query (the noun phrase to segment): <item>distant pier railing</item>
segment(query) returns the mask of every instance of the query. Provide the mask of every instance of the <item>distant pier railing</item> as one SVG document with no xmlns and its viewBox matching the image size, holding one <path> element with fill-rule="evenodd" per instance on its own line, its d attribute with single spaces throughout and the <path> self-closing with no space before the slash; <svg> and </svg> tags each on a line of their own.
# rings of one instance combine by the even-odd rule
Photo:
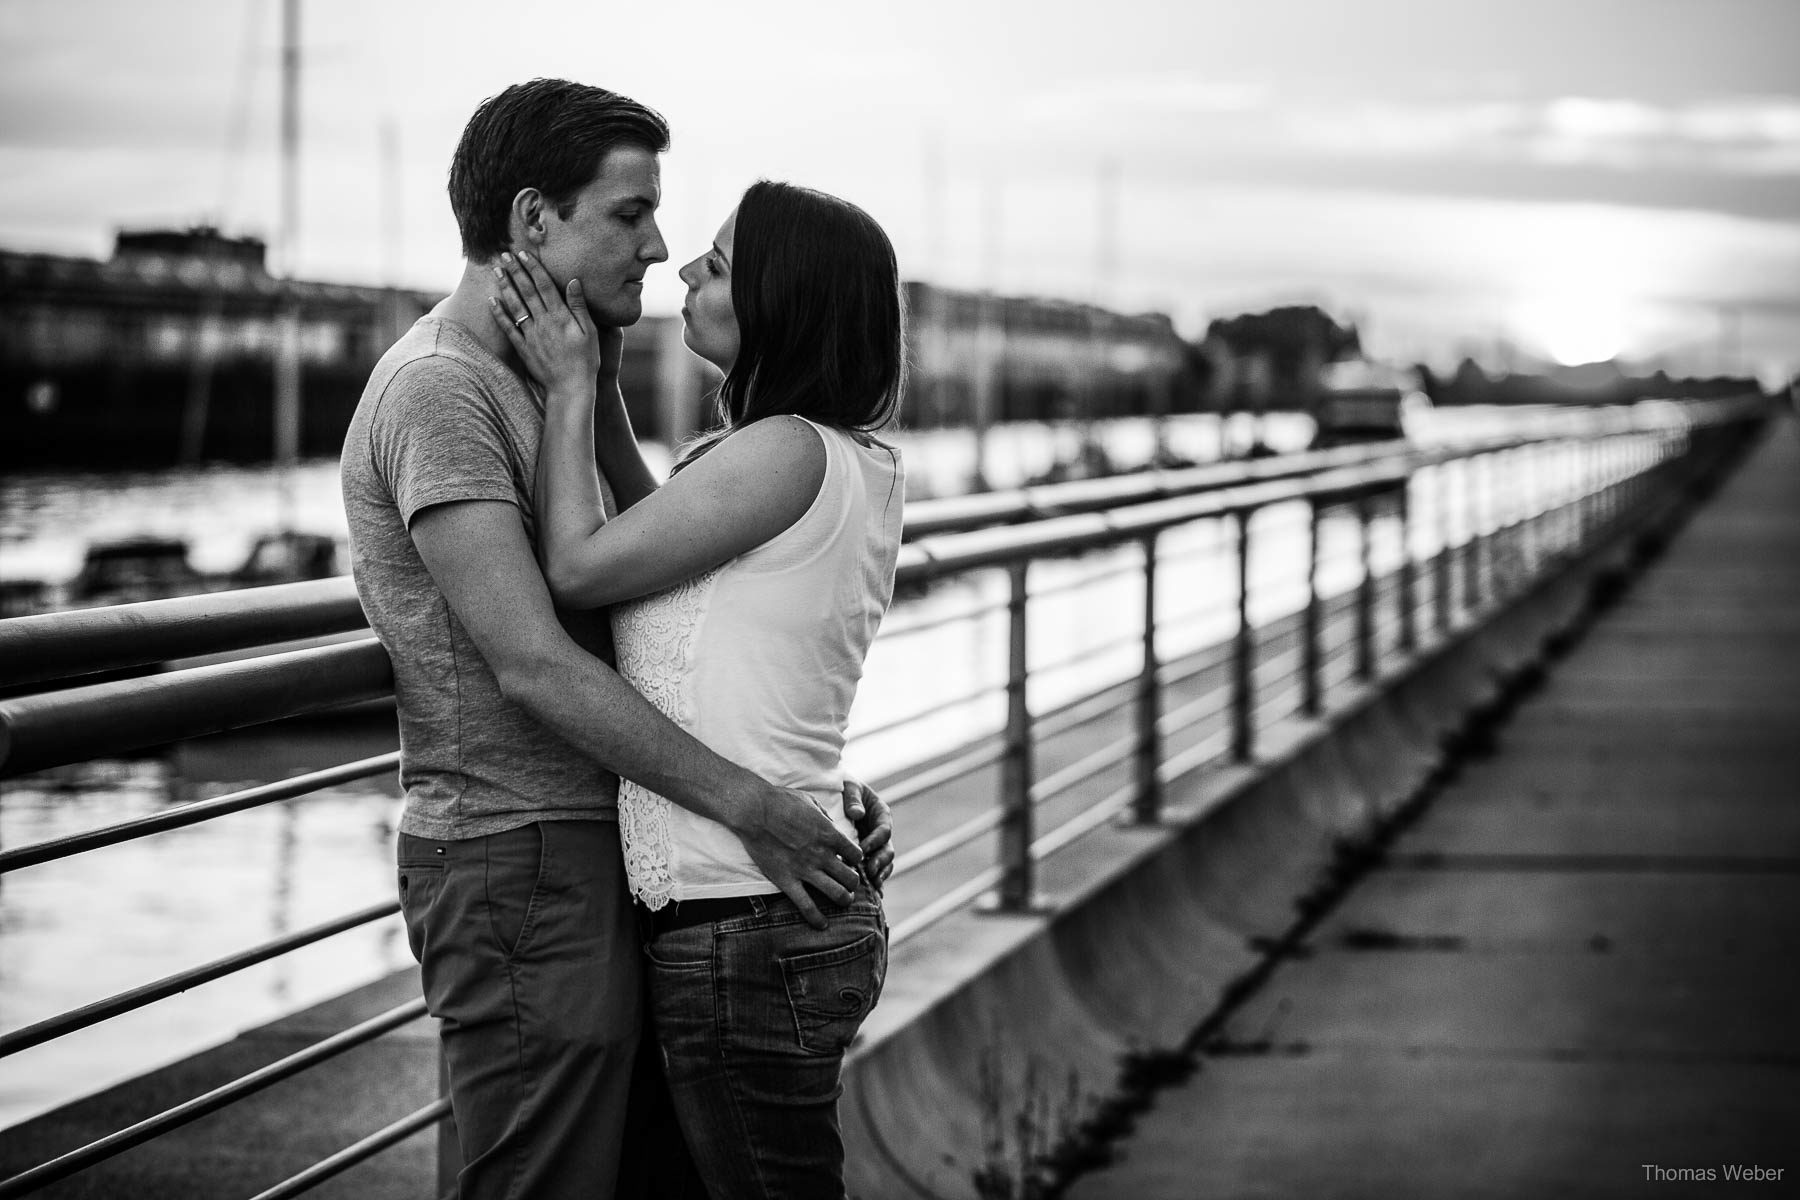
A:
<svg viewBox="0 0 1800 1200">
<path fill-rule="evenodd" d="M 1030 908 L 1038 864 L 1109 821 L 1157 822 L 1169 783 L 1212 764 L 1252 760 L 1261 735 L 1279 722 L 1317 717 L 1350 690 L 1378 682 L 1382 666 L 1485 616 L 1693 480 L 1737 446 L 1767 411 L 1759 397 L 1580 411 L 1546 435 L 1437 447 L 1395 443 L 918 504 L 910 509 L 898 586 L 916 591 L 948 579 L 990 581 L 950 611 L 895 611 L 880 637 L 887 645 L 961 622 L 1003 623 L 992 683 L 858 731 L 859 738 L 895 737 L 958 706 L 993 709 L 991 726 L 927 762 L 878 781 L 908 827 L 938 831 L 903 851 L 895 883 L 932 870 L 930 897 L 893 921 L 896 944 L 990 893 L 1002 912 Z M 391 696 L 392 668 L 367 626 L 347 578 L 0 621 L 0 779 Z M 0 1197 L 30 1194 L 426 1016 L 422 1000 L 375 1016 L 218 1088 L 0 1181 Z M 387 753 L 51 841 L 0 850 L 0 875 L 396 770 L 398 753 Z M 394 917 L 398 904 L 384 902 L 0 1035 L 0 1059 L 350 929 Z M 1125 582 L 1134 602 L 1104 614 L 1105 639 L 1046 661 L 1032 658 L 1032 615 Z M 446 1119 L 448 1100 L 438 1098 L 262 1193 L 258 1198 L 297 1195 Z M 1079 671 L 1095 681 L 1044 703 L 1046 681 Z M 983 802 L 932 814 L 927 806 L 973 785 Z M 160 664 L 230 652 L 247 657 L 169 670 Z M 148 674 L 88 682 L 92 676 L 150 669 Z M 283 648 L 297 641 L 348 637 L 333 644 Z M 1268 562 L 1267 544 L 1295 551 Z M 1194 577 L 1229 586 L 1196 589 Z"/>
</svg>

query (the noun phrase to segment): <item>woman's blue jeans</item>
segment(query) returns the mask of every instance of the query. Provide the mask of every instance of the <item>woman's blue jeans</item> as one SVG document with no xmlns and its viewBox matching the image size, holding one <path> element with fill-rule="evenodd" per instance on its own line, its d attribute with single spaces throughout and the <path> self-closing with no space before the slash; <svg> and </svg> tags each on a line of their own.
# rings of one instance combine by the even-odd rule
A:
<svg viewBox="0 0 1800 1200">
<path fill-rule="evenodd" d="M 879 899 L 864 885 L 847 908 L 821 904 L 829 928 L 815 931 L 784 896 L 754 897 L 753 913 L 654 934 L 646 945 L 654 1026 L 680 1127 L 712 1200 L 843 1198 L 843 1148 L 837 1111 L 844 1051 L 880 996 L 887 966 L 887 928 Z"/>
</svg>

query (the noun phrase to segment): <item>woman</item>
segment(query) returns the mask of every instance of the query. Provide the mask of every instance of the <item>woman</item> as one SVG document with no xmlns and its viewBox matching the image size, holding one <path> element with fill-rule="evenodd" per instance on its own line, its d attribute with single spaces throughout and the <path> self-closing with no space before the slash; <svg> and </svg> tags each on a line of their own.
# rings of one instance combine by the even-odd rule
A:
<svg viewBox="0 0 1800 1200">
<path fill-rule="evenodd" d="M 868 648 L 892 595 L 904 486 L 898 453 L 869 436 L 893 417 L 903 382 L 902 304 L 894 250 L 880 227 L 857 206 L 808 189 L 764 181 L 750 187 L 708 251 L 682 269 L 686 345 L 726 373 L 717 397 L 721 426 L 687 454 L 667 483 L 605 523 L 595 470 L 594 383 L 597 359 L 615 429 L 630 439 L 616 385 L 617 331 L 603 354 L 575 282 L 564 305 L 550 284 L 513 264 L 494 313 L 547 396 L 537 498 L 540 552 L 555 599 L 571 607 L 611 605 L 620 671 L 660 709 L 716 751 L 775 783 L 804 790 L 848 837 L 839 763 L 848 713 Z M 836 1111 L 844 1050 L 879 996 L 886 969 L 886 929 L 876 880 L 860 880 L 846 909 L 820 901 L 826 928 L 816 930 L 760 871 L 730 831 L 627 781 L 620 792 L 621 831 L 632 890 L 649 911 L 652 1014 L 680 1124 L 712 1198 L 843 1196 L 843 1152 Z M 635 471 L 605 451 L 609 476 Z M 623 505 L 638 489 L 612 480 Z"/>
</svg>

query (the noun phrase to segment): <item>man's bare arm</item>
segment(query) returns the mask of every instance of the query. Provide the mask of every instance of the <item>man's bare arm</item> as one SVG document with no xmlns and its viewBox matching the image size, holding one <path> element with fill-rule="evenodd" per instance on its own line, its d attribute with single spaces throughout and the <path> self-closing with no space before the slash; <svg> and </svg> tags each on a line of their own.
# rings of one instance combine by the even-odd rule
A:
<svg viewBox="0 0 1800 1200">
<path fill-rule="evenodd" d="M 611 669 L 575 644 L 556 619 L 550 596 L 533 559 L 518 509 L 500 501 L 466 501 L 429 507 L 415 516 L 410 533 L 429 572 L 493 671 L 507 698 L 605 767 L 735 831 L 761 870 L 817 925 L 823 922 L 803 885 L 809 884 L 830 899 L 847 904 L 863 854 L 802 794 L 778 788 L 717 755 L 668 720 Z"/>
</svg>

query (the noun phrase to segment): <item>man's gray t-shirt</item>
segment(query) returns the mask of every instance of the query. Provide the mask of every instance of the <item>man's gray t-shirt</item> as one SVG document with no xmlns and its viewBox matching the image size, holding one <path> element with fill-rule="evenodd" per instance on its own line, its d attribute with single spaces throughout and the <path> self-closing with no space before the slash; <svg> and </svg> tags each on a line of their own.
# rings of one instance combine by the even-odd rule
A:
<svg viewBox="0 0 1800 1200">
<path fill-rule="evenodd" d="M 393 662 L 401 735 L 401 782 L 407 796 L 400 831 L 418 836 L 456 840 L 496 833 L 540 820 L 616 819 L 616 779 L 502 695 L 495 676 L 454 614 L 417 553 L 407 527 L 417 513 L 433 505 L 464 500 L 497 500 L 517 505 L 528 537 L 535 543 L 532 491 L 542 426 L 542 406 L 527 384 L 460 325 L 429 315 L 418 321 L 377 364 L 348 429 L 340 468 L 356 587 L 370 622 Z M 560 621 L 578 645 L 609 663 L 613 658 L 605 611 L 558 611 Z M 613 500 L 602 479 L 603 500 L 610 516 Z"/>
</svg>

